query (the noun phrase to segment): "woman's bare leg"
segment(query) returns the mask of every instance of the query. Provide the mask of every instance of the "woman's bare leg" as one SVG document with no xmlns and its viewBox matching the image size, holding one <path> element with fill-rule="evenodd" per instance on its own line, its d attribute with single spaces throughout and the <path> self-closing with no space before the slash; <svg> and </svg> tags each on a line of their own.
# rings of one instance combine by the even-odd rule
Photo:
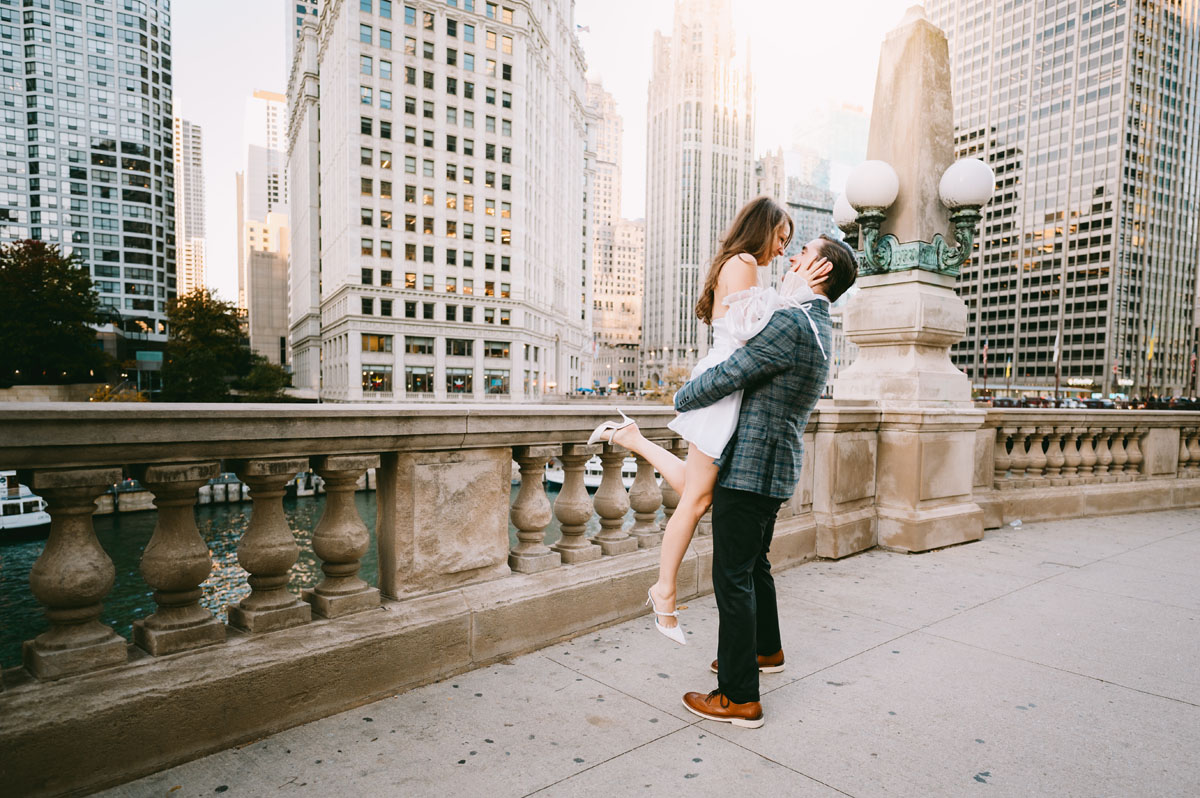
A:
<svg viewBox="0 0 1200 798">
<path fill-rule="evenodd" d="M 613 442 L 645 458 L 679 494 L 683 495 L 685 484 L 685 462 L 661 446 L 645 438 L 635 424 L 616 431 L 613 437 Z"/>
<path fill-rule="evenodd" d="M 715 466 L 713 458 L 704 454 L 694 445 L 689 445 L 689 454 L 685 464 L 685 485 L 678 505 L 668 522 L 661 545 L 659 580 L 650 588 L 657 608 L 666 611 L 675 610 L 677 573 L 697 525 L 711 503 L 719 469 Z M 677 625 L 677 618 L 659 616 L 658 622 L 668 629 Z"/>
</svg>

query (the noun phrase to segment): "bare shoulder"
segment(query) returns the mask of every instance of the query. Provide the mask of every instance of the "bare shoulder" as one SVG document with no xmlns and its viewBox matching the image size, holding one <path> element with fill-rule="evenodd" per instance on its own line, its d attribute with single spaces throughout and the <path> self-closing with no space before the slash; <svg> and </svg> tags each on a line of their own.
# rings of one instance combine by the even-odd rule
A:
<svg viewBox="0 0 1200 798">
<path fill-rule="evenodd" d="M 758 284 L 758 265 L 753 256 L 747 253 L 742 253 L 729 259 L 723 264 L 718 282 L 719 286 L 725 296 L 750 288 Z"/>
</svg>

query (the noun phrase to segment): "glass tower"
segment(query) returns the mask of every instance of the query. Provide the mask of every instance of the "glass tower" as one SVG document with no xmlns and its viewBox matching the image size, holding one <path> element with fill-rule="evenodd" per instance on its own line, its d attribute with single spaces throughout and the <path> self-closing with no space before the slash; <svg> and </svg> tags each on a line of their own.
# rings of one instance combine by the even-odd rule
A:
<svg viewBox="0 0 1200 798">
<path fill-rule="evenodd" d="M 65 253 L 75 253 L 92 273 L 101 301 L 112 313 L 118 358 L 137 361 L 141 388 L 151 387 L 166 334 L 166 302 L 176 294 L 175 205 L 173 177 L 170 0 L 0 0 L 0 96 L 3 118 L 0 131 L 5 186 L 0 201 L 0 239 L 7 242 L 30 238 L 58 244 Z"/>
<path fill-rule="evenodd" d="M 1197 107 L 1200 6 L 1192 0 L 1044 0 L 1028 1 L 929 0 L 927 16 L 947 33 L 951 53 L 958 157 L 981 157 L 996 170 L 996 194 L 986 211 L 977 252 L 963 269 L 958 288 L 969 309 L 968 333 L 952 356 L 980 388 L 985 374 L 983 347 L 988 344 L 986 375 L 989 389 L 1053 390 L 1057 371 L 1064 391 L 1133 395 L 1194 393 L 1190 359 L 1195 342 L 1197 216 L 1200 211 L 1200 112 Z"/>
</svg>

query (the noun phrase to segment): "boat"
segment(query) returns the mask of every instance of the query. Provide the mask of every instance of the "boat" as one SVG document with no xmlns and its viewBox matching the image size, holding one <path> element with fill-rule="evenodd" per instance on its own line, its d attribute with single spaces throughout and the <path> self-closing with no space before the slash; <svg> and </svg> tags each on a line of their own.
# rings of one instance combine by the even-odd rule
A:
<svg viewBox="0 0 1200 798">
<path fill-rule="evenodd" d="M 9 540 L 25 540 L 45 536 L 49 533 L 51 519 L 46 509 L 47 504 L 44 499 L 36 495 L 26 486 L 18 482 L 15 471 L 0 471 L 0 541 Z"/>
<path fill-rule="evenodd" d="M 586 489 L 594 491 L 600 487 L 603 474 L 601 459 L 594 455 L 585 463 L 584 474 L 584 484 Z M 621 470 L 622 481 L 624 488 L 628 490 L 633 484 L 637 471 L 637 463 L 635 457 L 629 456 L 624 459 Z M 545 478 L 547 482 L 561 487 L 565 478 L 561 462 L 557 458 L 546 465 Z M 661 478 L 655 477 L 661 484 Z"/>
</svg>

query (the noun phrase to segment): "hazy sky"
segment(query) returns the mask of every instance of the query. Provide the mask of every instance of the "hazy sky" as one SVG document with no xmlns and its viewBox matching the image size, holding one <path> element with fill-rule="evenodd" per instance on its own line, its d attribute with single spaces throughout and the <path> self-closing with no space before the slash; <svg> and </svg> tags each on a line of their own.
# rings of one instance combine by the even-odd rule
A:
<svg viewBox="0 0 1200 798">
<path fill-rule="evenodd" d="M 234 176 L 244 160 L 243 128 L 246 98 L 257 88 L 285 93 L 287 76 L 284 33 L 286 10 L 295 6 L 286 0 L 182 0 L 173 4 L 175 113 L 203 126 L 209 283 L 225 299 L 237 299 Z M 794 129 L 803 123 L 805 110 L 832 102 L 870 107 L 880 45 L 886 32 L 898 23 L 910 0 L 854 0 L 847 2 L 796 0 L 734 0 L 734 22 L 739 42 L 749 36 L 757 101 L 756 155 L 792 143 Z M 670 35 L 675 0 L 575 0 L 576 23 L 591 30 L 578 32 L 587 58 L 589 77 L 602 79 L 624 118 L 623 215 L 632 218 L 644 216 L 645 112 L 653 30 Z"/>
</svg>

